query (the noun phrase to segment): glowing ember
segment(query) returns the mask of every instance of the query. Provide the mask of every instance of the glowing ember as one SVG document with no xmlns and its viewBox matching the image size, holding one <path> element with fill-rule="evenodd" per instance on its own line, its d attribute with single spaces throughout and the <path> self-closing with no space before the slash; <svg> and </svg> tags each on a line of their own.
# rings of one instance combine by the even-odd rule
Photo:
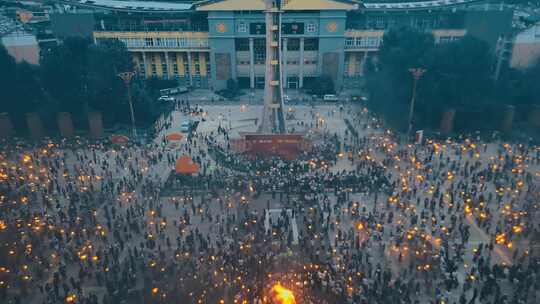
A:
<svg viewBox="0 0 540 304">
<path fill-rule="evenodd" d="M 275 285 L 274 285 L 271 290 L 272 298 L 275 302 L 277 304 L 296 304 L 296 301 L 294 295 L 292 291 L 284 287 L 280 284 L 279 283 Z"/>
</svg>

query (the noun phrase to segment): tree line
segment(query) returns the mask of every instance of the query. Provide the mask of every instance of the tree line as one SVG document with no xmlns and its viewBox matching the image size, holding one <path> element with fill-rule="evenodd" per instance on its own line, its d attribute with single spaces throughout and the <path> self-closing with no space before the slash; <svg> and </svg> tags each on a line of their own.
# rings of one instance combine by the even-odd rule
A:
<svg viewBox="0 0 540 304">
<path fill-rule="evenodd" d="M 70 112 L 75 126 L 83 129 L 87 127 L 87 113 L 93 111 L 101 111 L 105 127 L 110 128 L 130 122 L 129 108 L 125 84 L 118 76 L 119 72 L 134 71 L 133 63 L 125 46 L 117 41 L 108 41 L 95 45 L 89 39 L 75 38 L 68 38 L 62 44 L 41 52 L 40 66 L 34 66 L 24 62 L 17 64 L 4 47 L 0 45 L 0 112 L 8 112 L 16 130 L 26 130 L 25 113 L 38 112 L 47 130 L 55 129 L 55 117 L 58 112 Z M 159 110 L 153 101 L 157 91 L 165 86 L 172 85 L 173 81 L 148 80 L 135 76 L 131 84 L 136 121 L 141 127 L 151 124 L 159 114 Z"/>
<path fill-rule="evenodd" d="M 494 51 L 485 42 L 470 36 L 466 36 L 448 43 L 437 43 L 431 34 L 406 28 L 388 31 L 385 35 L 378 56 L 367 63 L 366 80 L 366 88 L 370 95 L 370 108 L 385 118 L 387 123 L 400 130 L 406 130 L 408 121 L 408 112 L 412 94 L 413 78 L 409 69 L 414 68 L 422 68 L 426 71 L 419 81 L 413 122 L 415 129 L 423 129 L 434 130 L 439 128 L 442 115 L 446 109 L 456 109 L 455 130 L 459 132 L 488 131 L 497 129 L 506 106 L 511 105 L 515 106 L 517 118 L 525 116 L 534 105 L 539 105 L 540 82 L 540 63 L 524 71 L 505 69 L 498 80 L 494 80 L 494 69 L 496 62 Z"/>
</svg>

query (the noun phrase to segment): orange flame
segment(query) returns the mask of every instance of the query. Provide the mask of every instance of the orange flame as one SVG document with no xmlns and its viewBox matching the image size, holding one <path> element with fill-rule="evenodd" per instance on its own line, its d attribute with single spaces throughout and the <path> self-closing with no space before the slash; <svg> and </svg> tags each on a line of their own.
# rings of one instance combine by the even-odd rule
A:
<svg viewBox="0 0 540 304">
<path fill-rule="evenodd" d="M 273 298 L 276 302 L 276 304 L 296 304 L 296 301 L 294 295 L 292 291 L 284 287 L 280 284 L 279 283 L 275 285 L 274 285 L 271 290 L 273 297 Z"/>
</svg>

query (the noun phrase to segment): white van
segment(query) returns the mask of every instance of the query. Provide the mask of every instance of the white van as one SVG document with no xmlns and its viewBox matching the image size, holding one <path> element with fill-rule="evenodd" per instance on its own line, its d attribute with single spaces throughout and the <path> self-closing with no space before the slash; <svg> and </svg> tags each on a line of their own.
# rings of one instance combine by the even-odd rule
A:
<svg viewBox="0 0 540 304">
<path fill-rule="evenodd" d="M 325 96 L 324 94 L 323 100 L 326 101 L 336 102 L 340 100 L 339 99 L 336 95 L 332 94 L 326 94 Z"/>
</svg>

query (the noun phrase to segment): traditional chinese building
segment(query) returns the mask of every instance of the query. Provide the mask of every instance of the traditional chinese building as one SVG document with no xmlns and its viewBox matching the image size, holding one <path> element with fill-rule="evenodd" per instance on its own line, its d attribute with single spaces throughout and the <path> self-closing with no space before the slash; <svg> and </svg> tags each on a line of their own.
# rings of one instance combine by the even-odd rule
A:
<svg viewBox="0 0 540 304">
<path fill-rule="evenodd" d="M 139 73 L 148 77 L 176 78 L 183 83 L 198 87 L 206 87 L 218 90 L 225 88 L 228 79 L 236 79 L 242 88 L 265 88 L 265 62 L 266 58 L 264 0 L 147 1 L 125 1 L 113 0 L 73 1 L 60 1 L 78 7 L 91 8 L 94 13 L 94 27 L 93 38 L 96 43 L 108 39 L 116 39 L 123 42 L 131 53 Z M 480 0 L 442 0 L 415 2 L 406 2 L 339 0 L 275 0 L 280 2 L 283 73 L 283 88 L 303 88 L 307 82 L 322 75 L 331 76 L 337 88 L 357 85 L 364 74 L 366 62 L 377 54 L 385 31 L 393 28 L 405 26 L 433 33 L 436 43 L 448 43 L 469 34 L 484 40 L 494 46 L 498 38 L 506 33 L 511 26 L 512 12 L 503 6 L 489 5 Z"/>
</svg>

